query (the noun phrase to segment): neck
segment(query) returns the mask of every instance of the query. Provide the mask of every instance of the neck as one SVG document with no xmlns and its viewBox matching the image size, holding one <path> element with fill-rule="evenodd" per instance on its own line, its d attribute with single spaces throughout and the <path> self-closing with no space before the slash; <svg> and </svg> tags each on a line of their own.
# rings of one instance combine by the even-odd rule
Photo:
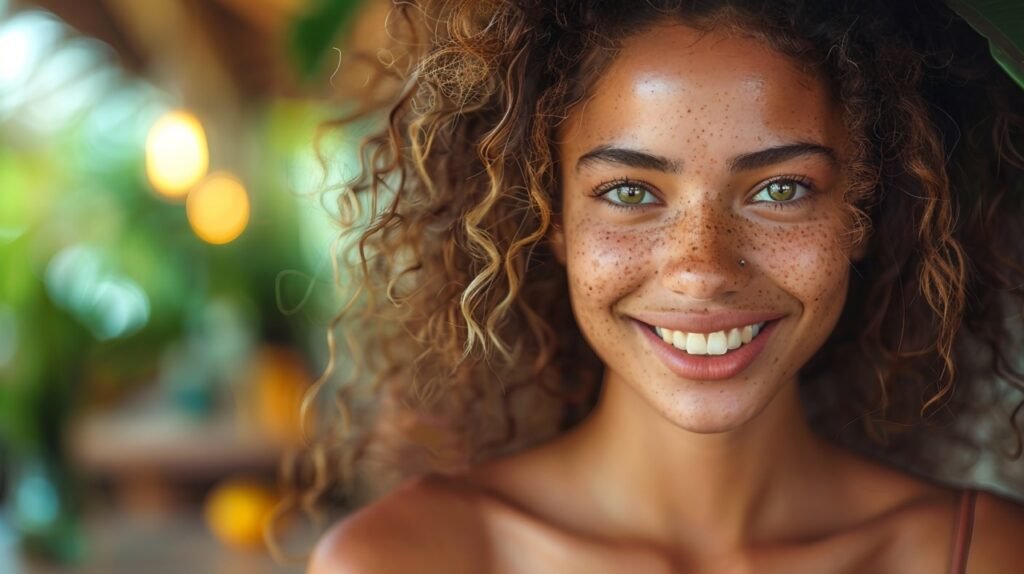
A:
<svg viewBox="0 0 1024 574">
<path fill-rule="evenodd" d="M 626 532 L 672 544 L 685 540 L 703 552 L 732 551 L 779 534 L 780 524 L 793 521 L 792 512 L 809 498 L 810 491 L 831 482 L 829 456 L 833 450 L 810 431 L 801 408 L 795 380 L 785 386 L 764 410 L 739 428 L 717 433 L 698 433 L 683 429 L 653 411 L 652 407 L 624 381 L 611 374 L 606 376 L 601 398 L 593 413 L 577 428 L 570 440 L 578 441 L 579 467 L 590 469 L 582 480 L 602 514 Z"/>
</svg>

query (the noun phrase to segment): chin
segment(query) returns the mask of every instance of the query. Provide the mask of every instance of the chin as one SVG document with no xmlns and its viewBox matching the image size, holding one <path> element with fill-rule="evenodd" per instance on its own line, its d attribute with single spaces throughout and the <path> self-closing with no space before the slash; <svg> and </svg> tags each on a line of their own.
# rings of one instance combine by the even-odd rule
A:
<svg viewBox="0 0 1024 574">
<path fill-rule="evenodd" d="M 701 434 L 713 434 L 724 433 L 740 429 L 756 418 L 765 409 L 752 407 L 732 408 L 726 406 L 704 405 L 697 410 L 689 408 L 676 408 L 662 413 L 668 421 L 683 430 Z"/>
<path fill-rule="evenodd" d="M 738 430 L 760 417 L 772 403 L 778 392 L 786 384 L 777 379 L 771 379 L 779 382 L 778 386 L 769 384 L 768 380 L 707 383 L 699 383 L 681 388 L 677 386 L 669 392 L 641 392 L 653 409 L 667 421 L 680 429 L 699 434 L 717 434 Z"/>
</svg>

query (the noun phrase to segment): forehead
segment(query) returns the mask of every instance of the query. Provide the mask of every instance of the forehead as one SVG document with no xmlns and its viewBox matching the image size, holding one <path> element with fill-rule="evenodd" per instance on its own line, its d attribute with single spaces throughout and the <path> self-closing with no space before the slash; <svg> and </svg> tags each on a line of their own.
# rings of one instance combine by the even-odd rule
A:
<svg viewBox="0 0 1024 574">
<path fill-rule="evenodd" d="M 627 39 L 614 59 L 595 84 L 588 99 L 573 110 L 563 128 L 573 137 L 627 142 L 642 137 L 649 146 L 661 138 L 678 146 L 680 136 L 707 140 L 724 138 L 743 141 L 752 147 L 788 139 L 813 139 L 839 147 L 843 131 L 839 106 L 834 102 L 824 81 L 801 68 L 793 59 L 775 50 L 763 40 L 726 31 L 699 31 L 683 25 L 661 25 Z"/>
</svg>

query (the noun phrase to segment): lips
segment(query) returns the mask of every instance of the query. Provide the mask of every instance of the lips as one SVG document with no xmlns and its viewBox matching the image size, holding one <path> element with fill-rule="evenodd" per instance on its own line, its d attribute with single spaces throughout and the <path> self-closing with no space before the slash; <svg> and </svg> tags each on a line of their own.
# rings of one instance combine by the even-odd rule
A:
<svg viewBox="0 0 1024 574">
<path fill-rule="evenodd" d="M 670 371 L 685 379 L 705 381 L 716 381 L 729 379 L 738 376 L 758 358 L 773 334 L 780 320 L 776 318 L 764 321 L 758 335 L 746 343 L 723 354 L 710 355 L 706 354 L 690 353 L 665 341 L 664 334 L 667 327 L 658 326 L 662 334 L 657 334 L 654 325 L 633 319 L 642 336 L 648 340 L 654 352 Z M 722 328 L 707 331 L 709 334 L 733 329 L 752 318 L 759 318 L 752 315 L 728 319 L 724 322 L 720 319 L 711 322 L 705 321 L 701 324 Z M 696 333 L 697 322 L 689 322 L 690 333 Z M 756 324 L 758 320 L 750 322 Z"/>
<path fill-rule="evenodd" d="M 722 310 L 709 313 L 663 312 L 633 312 L 627 313 L 631 318 L 651 326 L 655 326 L 689 333 L 693 332 L 705 334 L 762 323 L 782 318 L 786 313 L 767 311 Z"/>
</svg>

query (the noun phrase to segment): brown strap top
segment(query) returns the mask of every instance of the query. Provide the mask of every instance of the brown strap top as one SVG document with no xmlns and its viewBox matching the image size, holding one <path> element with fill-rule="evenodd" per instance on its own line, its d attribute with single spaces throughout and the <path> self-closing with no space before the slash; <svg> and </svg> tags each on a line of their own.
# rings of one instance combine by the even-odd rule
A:
<svg viewBox="0 0 1024 574">
<path fill-rule="evenodd" d="M 950 568 L 950 574 L 965 574 L 973 529 L 975 503 L 977 492 L 969 489 L 964 489 L 960 493 L 953 540 Z"/>
</svg>

